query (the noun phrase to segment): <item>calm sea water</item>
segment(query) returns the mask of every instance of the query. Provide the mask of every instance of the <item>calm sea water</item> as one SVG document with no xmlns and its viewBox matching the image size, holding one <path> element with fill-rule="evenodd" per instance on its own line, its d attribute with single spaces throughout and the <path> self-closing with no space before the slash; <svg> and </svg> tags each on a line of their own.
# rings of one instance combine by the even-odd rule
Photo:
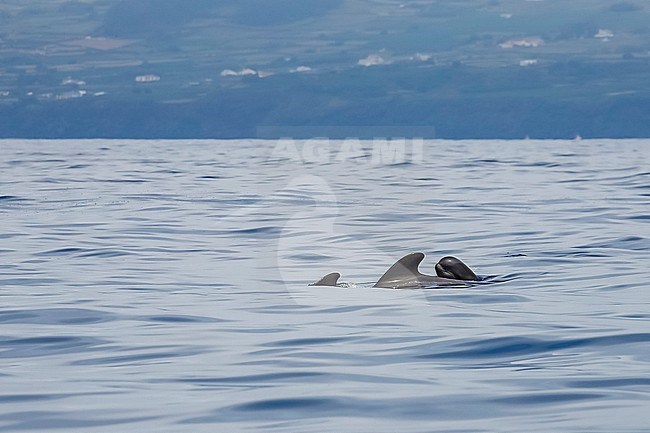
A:
<svg viewBox="0 0 650 433">
<path fill-rule="evenodd" d="M 411 142 L 390 149 L 373 142 L 294 143 L 265 141 L 10 141 L 0 141 L 0 431 L 128 432 L 549 432 L 647 432 L 650 425 L 650 141 L 631 141 Z M 431 273 L 438 258 L 450 254 L 460 257 L 479 274 L 498 278 L 478 287 L 423 290 L 375 290 L 369 287 L 394 261 L 414 250 L 428 254 L 421 270 Z M 316 288 L 307 285 L 332 270 L 341 272 L 347 288 Z"/>
</svg>

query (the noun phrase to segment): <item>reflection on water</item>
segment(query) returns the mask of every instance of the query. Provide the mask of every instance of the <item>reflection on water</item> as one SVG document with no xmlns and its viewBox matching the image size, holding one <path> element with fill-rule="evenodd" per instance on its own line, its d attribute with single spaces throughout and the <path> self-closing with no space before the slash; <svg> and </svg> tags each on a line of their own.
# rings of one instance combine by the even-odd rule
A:
<svg viewBox="0 0 650 433">
<path fill-rule="evenodd" d="M 328 143 L 339 151 L 329 158 L 280 158 L 274 141 L 8 141 L 0 141 L 4 157 L 0 164 L 0 360 L 0 431 L 279 431 L 321 432 L 342 431 L 411 432 L 435 431 L 644 431 L 650 423 L 648 381 L 650 330 L 650 257 L 648 145 L 645 141 L 517 142 L 425 142 L 420 156 L 399 161 L 363 157 L 371 142 L 355 157 L 337 159 L 343 142 Z M 371 289 L 372 284 L 396 260 L 413 250 L 427 253 L 421 272 L 432 274 L 438 258 L 456 255 L 489 281 L 469 287 L 426 290 Z M 342 274 L 347 287 L 309 287 L 309 283 L 334 270 Z"/>
</svg>

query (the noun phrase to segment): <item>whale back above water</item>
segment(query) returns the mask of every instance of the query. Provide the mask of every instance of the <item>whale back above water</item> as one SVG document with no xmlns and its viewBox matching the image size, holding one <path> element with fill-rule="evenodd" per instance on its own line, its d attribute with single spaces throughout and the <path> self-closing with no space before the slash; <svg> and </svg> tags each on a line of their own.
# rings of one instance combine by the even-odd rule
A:
<svg viewBox="0 0 650 433">
<path fill-rule="evenodd" d="M 419 272 L 419 265 L 424 259 L 425 255 L 422 253 L 412 253 L 402 258 L 389 268 L 373 287 L 388 288 L 397 288 L 418 285 L 425 276 Z"/>
<path fill-rule="evenodd" d="M 480 280 L 472 270 L 460 260 L 454 257 L 446 257 L 440 260 L 436 265 L 436 270 L 437 276 L 426 275 L 419 272 L 419 266 L 426 256 L 422 252 L 417 252 L 406 255 L 390 267 L 373 287 L 380 288 L 416 288 L 431 285 L 441 285 L 445 286 L 462 284 L 468 281 L 478 281 Z M 326 275 L 311 286 L 337 286 L 341 275 L 337 272 Z"/>
<path fill-rule="evenodd" d="M 311 286 L 337 286 L 339 278 L 341 277 L 341 273 L 335 272 L 327 275 L 322 278 L 318 281 L 312 284 L 309 285 Z"/>
</svg>

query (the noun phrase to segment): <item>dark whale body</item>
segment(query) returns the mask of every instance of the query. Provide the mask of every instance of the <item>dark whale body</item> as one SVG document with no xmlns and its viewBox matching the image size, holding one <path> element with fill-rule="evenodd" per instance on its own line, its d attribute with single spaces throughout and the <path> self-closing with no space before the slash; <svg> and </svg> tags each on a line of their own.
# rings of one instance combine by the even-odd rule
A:
<svg viewBox="0 0 650 433">
<path fill-rule="evenodd" d="M 439 286 L 445 286 L 462 284 L 471 281 L 478 281 L 480 280 L 472 270 L 460 260 L 454 257 L 445 257 L 438 262 L 435 267 L 437 276 L 426 275 L 419 272 L 419 265 L 424 259 L 425 255 L 419 252 L 417 253 L 412 253 L 402 258 L 389 268 L 373 287 L 382 288 L 393 288 L 397 289 L 408 288 L 415 288 L 434 285 Z M 327 275 L 312 285 L 315 286 L 337 286 L 340 273 L 332 273 Z"/>
</svg>

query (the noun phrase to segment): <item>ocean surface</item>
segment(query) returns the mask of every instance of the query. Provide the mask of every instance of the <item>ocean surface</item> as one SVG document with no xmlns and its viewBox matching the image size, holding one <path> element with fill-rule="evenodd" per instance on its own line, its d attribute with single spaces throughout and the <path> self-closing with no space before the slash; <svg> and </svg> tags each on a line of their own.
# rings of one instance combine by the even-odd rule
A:
<svg viewBox="0 0 650 433">
<path fill-rule="evenodd" d="M 0 140 L 0 432 L 419 432 L 647 432 L 650 428 L 650 141 L 325 141 L 38 141 Z M 414 250 L 427 253 L 421 271 L 431 273 L 438 258 L 455 255 L 489 281 L 474 286 L 415 290 L 372 289 L 372 285 L 393 262 Z M 332 271 L 342 272 L 343 287 L 314 287 L 307 285 Z"/>
</svg>

